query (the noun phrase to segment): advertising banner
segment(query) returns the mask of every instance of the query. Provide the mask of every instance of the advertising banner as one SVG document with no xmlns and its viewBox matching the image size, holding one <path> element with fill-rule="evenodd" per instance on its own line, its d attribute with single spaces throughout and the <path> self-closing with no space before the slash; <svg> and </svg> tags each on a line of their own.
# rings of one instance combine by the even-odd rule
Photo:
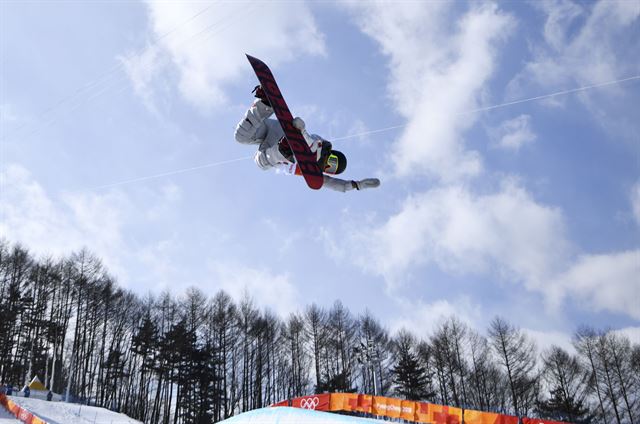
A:
<svg viewBox="0 0 640 424">
<path fill-rule="evenodd" d="M 519 423 L 518 418 L 519 417 L 508 415 L 499 414 L 496 421 L 495 420 L 495 424 L 517 424 Z"/>
<path fill-rule="evenodd" d="M 427 422 L 437 424 L 460 424 L 462 421 L 462 410 L 459 408 L 431 404 Z"/>
<path fill-rule="evenodd" d="M 373 397 L 374 396 L 370 395 L 359 394 L 358 399 L 356 411 L 359 412 L 370 414 L 372 413 L 373 401 Z"/>
<path fill-rule="evenodd" d="M 387 399 L 389 398 L 379 396 L 375 396 L 373 397 L 372 406 L 372 413 L 375 415 L 379 415 L 386 416 L 387 412 Z"/>
<path fill-rule="evenodd" d="M 333 393 L 331 394 L 330 395 L 330 403 L 329 410 L 332 411 L 341 411 L 343 410 L 343 406 L 345 403 L 345 395 L 342 393 Z"/>
<path fill-rule="evenodd" d="M 387 417 L 396 418 L 400 418 L 401 412 L 401 410 L 402 400 L 394 398 L 387 398 L 386 403 L 386 415 Z"/>
<path fill-rule="evenodd" d="M 349 393 L 333 393 L 307 396 L 279 402 L 271 406 L 286 406 L 323 411 L 340 411 L 370 414 L 382 417 L 386 417 L 427 424 L 462 424 L 463 410 L 459 408 L 440 405 L 423 402 L 417 402 L 388 397 Z M 474 410 L 464 410 L 464 424 L 519 424 L 518 417 Z M 521 424 L 566 424 L 551 420 L 523 418 Z M 42 424 L 34 420 L 32 424 Z"/>
<path fill-rule="evenodd" d="M 431 404 L 423 402 L 416 402 L 415 409 L 415 421 L 421 423 L 427 423 L 432 424 L 433 422 L 429 420 L 430 418 L 430 410 Z"/>
<path fill-rule="evenodd" d="M 358 403 L 359 395 L 352 393 L 330 393 L 329 410 L 332 411 L 343 411 L 354 412 L 358 411 Z"/>
<path fill-rule="evenodd" d="M 416 421 L 416 402 L 403 400 L 401 403 L 401 411 L 400 418 L 410 421 Z"/>
<path fill-rule="evenodd" d="M 464 418 L 465 424 L 518 424 L 518 418 L 514 416 L 511 416 L 488 412 L 479 411 L 471 410 L 464 410 Z"/>
<path fill-rule="evenodd" d="M 330 400 L 333 395 L 327 394 L 318 394 L 320 395 L 315 395 L 295 398 L 291 400 L 291 406 L 299 408 L 306 409 L 322 411 L 330 411 Z"/>
<path fill-rule="evenodd" d="M 344 401 L 343 410 L 351 412 L 357 412 L 358 410 L 359 395 L 355 393 L 345 393 L 344 396 Z"/>
<path fill-rule="evenodd" d="M 290 406 L 289 400 L 288 399 L 269 405 L 272 407 L 285 407 Z"/>
</svg>

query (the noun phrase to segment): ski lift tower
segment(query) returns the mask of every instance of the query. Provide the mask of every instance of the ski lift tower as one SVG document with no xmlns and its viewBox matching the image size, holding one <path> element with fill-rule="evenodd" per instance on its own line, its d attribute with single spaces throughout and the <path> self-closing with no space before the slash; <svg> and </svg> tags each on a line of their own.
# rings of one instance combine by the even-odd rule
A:
<svg viewBox="0 0 640 424">
<path fill-rule="evenodd" d="M 377 384 L 376 379 L 375 366 L 374 361 L 378 359 L 378 354 L 375 348 L 373 340 L 368 339 L 366 340 L 361 340 L 360 345 L 353 348 L 354 353 L 358 361 L 363 364 L 370 368 L 372 374 L 373 382 L 373 395 L 376 396 L 377 394 Z"/>
</svg>

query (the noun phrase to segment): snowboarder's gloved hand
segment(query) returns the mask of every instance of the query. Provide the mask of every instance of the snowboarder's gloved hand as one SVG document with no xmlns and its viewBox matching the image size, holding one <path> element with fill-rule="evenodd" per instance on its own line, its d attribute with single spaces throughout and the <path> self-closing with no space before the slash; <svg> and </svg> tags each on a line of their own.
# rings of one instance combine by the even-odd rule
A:
<svg viewBox="0 0 640 424">
<path fill-rule="evenodd" d="M 260 85 L 257 85 L 251 93 L 255 93 L 255 97 L 259 99 L 268 106 L 271 107 L 271 105 L 264 91 Z"/>
<path fill-rule="evenodd" d="M 295 160 L 293 153 L 289 144 L 286 138 L 284 136 L 279 140 L 278 144 L 278 148 L 279 152 L 290 162 L 294 164 Z"/>
<path fill-rule="evenodd" d="M 293 123 L 293 126 L 301 131 L 305 129 L 306 125 L 304 121 L 299 117 L 295 117 L 292 123 Z"/>
<path fill-rule="evenodd" d="M 315 140 L 310 136 L 306 130 L 306 125 L 304 121 L 299 117 L 295 117 L 292 122 L 293 126 L 300 131 L 308 145 L 311 146 L 314 144 Z M 316 151 L 313 148 L 312 151 Z"/>
<path fill-rule="evenodd" d="M 378 187 L 380 184 L 380 180 L 376 178 L 368 178 L 358 181 L 352 181 L 352 185 L 355 189 L 360 190 L 361 190 Z"/>
<path fill-rule="evenodd" d="M 312 152 L 316 152 L 318 161 L 320 158 L 320 151 L 318 148 L 320 147 L 314 138 L 310 136 L 306 130 L 306 125 L 304 121 L 300 117 L 296 117 L 292 122 L 293 126 L 299 130 L 303 136 L 306 142 L 310 147 Z"/>
</svg>

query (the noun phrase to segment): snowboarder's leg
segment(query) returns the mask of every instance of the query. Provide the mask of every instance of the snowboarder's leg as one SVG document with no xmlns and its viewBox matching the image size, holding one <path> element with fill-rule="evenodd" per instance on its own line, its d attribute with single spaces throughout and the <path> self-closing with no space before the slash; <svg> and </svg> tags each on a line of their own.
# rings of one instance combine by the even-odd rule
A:
<svg viewBox="0 0 640 424">
<path fill-rule="evenodd" d="M 264 136 L 265 128 L 263 128 L 263 121 L 273 113 L 273 109 L 261 101 L 260 100 L 256 100 L 246 113 L 242 120 L 238 124 L 235 131 L 235 140 L 243 144 L 260 144 Z"/>
</svg>

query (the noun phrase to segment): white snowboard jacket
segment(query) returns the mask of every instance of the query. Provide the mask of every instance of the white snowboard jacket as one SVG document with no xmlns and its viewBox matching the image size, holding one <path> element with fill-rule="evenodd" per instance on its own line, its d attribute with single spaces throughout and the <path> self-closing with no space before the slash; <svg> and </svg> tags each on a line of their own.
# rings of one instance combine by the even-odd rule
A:
<svg viewBox="0 0 640 424">
<path fill-rule="evenodd" d="M 276 167 L 280 167 L 292 174 L 295 170 L 295 166 L 281 154 L 278 148 L 278 143 L 285 134 L 279 122 L 275 119 L 268 119 L 273 113 L 273 109 L 259 100 L 256 100 L 236 127 L 235 134 L 236 141 L 243 144 L 251 144 L 258 145 L 258 150 L 255 155 L 254 160 L 259 167 L 264 170 Z M 353 181 L 349 180 L 344 180 L 324 174 L 323 186 L 336 191 L 345 192 L 354 189 Z M 319 157 L 323 139 L 316 134 L 309 135 L 305 129 L 301 131 L 312 152 L 317 152 Z"/>
</svg>

